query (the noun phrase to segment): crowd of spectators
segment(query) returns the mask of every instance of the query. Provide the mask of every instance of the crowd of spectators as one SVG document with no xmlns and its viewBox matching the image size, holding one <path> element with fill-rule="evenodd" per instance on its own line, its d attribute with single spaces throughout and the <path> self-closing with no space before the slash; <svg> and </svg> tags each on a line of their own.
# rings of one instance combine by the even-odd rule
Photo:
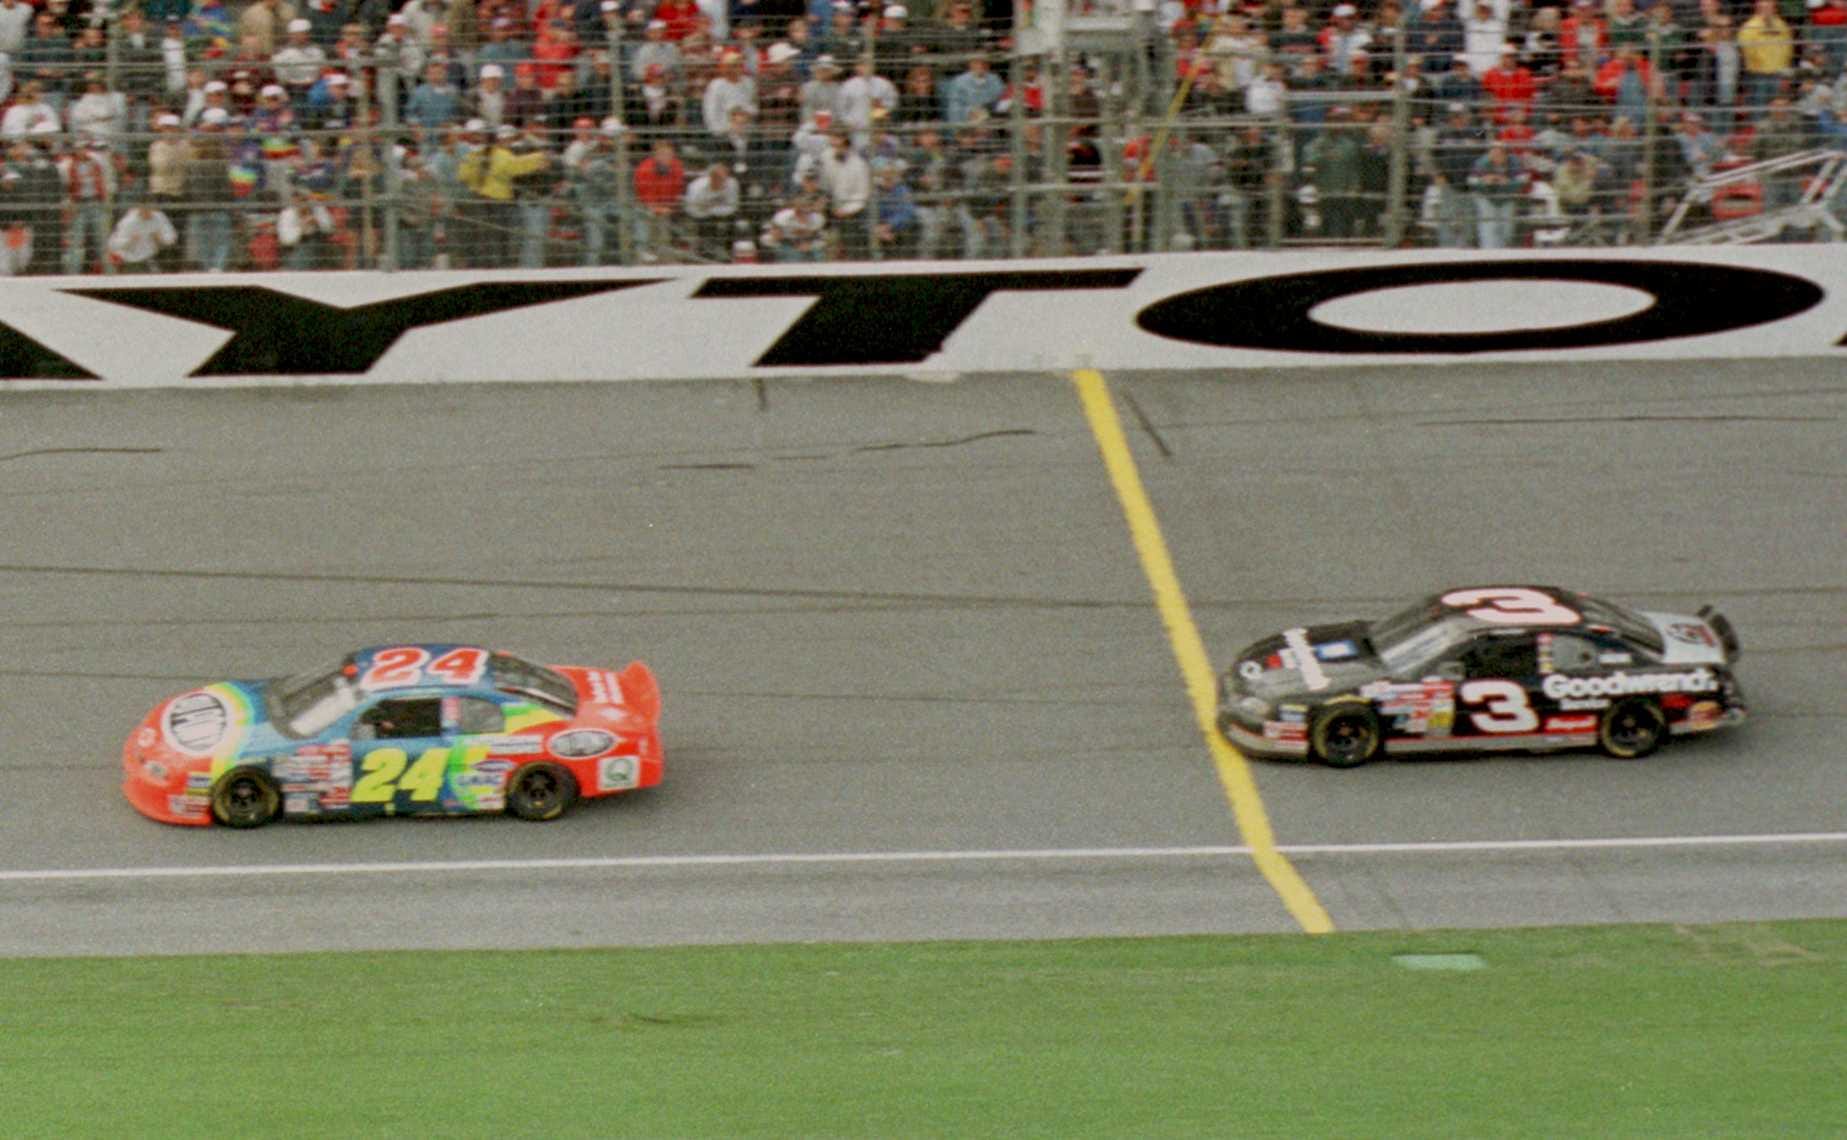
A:
<svg viewBox="0 0 1847 1140">
<path fill-rule="evenodd" d="M 1204 121 L 1250 113 L 1285 124 L 1227 148 L 1203 133 L 1177 143 L 1199 174 L 1187 182 L 1189 231 L 1231 245 L 1250 238 L 1252 212 L 1275 211 L 1275 231 L 1327 241 L 1378 240 L 1387 234 L 1392 158 L 1402 148 L 1411 232 L 1445 246 L 1501 247 L 1533 240 L 1624 241 L 1663 218 L 1697 181 L 1738 166 L 1822 150 L 1847 150 L 1847 0 L 1408 0 L 1382 0 L 1368 12 L 1342 1 L 1319 9 L 1283 2 L 1211 12 L 1171 8 L 1176 75 L 1187 83 L 1184 114 Z M 1793 204 L 1804 188 L 1804 170 L 1789 168 L 1751 180 L 1735 210 L 1762 212 Z M 1711 201 L 1697 200 L 1699 221 L 1725 217 Z M 1404 103 L 1403 130 L 1393 116 Z"/>
<path fill-rule="evenodd" d="M 1229 248 L 1275 241 L 1376 241 L 1389 232 L 1395 155 L 1414 232 L 1446 246 L 1515 244 L 1536 201 L 1550 220 L 1626 219 L 1728 164 L 1847 144 L 1847 0 L 1656 0 L 1408 0 L 1380 0 L 1364 12 L 1347 2 L 1165 0 L 1115 58 L 1102 48 L 1023 60 L 1014 83 L 1011 4 L 958 0 L 504 0 L 61 0 L 0 0 L 0 273 L 315 268 L 368 265 L 490 267 L 675 259 L 800 261 L 878 257 L 969 257 L 1147 248 L 1155 212 L 1097 207 L 1166 198 L 1174 244 Z M 1801 187 L 1796 176 L 1764 179 L 1762 209 L 1789 203 Z M 1058 247 L 1044 238 L 1051 201 L 1061 205 Z"/>
</svg>

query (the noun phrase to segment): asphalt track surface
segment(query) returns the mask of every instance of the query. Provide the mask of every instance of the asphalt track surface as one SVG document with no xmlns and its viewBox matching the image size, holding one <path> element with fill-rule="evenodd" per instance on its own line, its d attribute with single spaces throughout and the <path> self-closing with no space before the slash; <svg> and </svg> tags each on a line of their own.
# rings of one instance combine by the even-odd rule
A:
<svg viewBox="0 0 1847 1140">
<path fill-rule="evenodd" d="M 1068 377 L 1019 374 L 937 383 L 865 380 L 5 394 L 0 408 L 0 954 L 102 954 L 358 947 L 471 947 L 1289 931 L 1297 925 L 1244 851 L 1098 450 Z M 1847 586 L 1847 366 L 1819 361 L 1108 376 L 1198 629 L 1215 661 L 1284 624 L 1375 614 L 1446 583 L 1552 581 L 1663 609 L 1717 603 L 1741 629 L 1754 722 L 1629 765 L 1586 754 L 1376 764 L 1353 772 L 1258 762 L 1255 777 L 1280 845 L 1341 929 L 1834 916 L 1847 913 L 1847 739 L 1841 713 Z M 120 744 L 130 725 L 159 698 L 207 679 L 292 672 L 370 642 L 476 640 L 555 662 L 650 662 L 666 689 L 667 783 L 539 826 L 501 818 L 275 826 L 253 833 L 163 827 L 138 817 L 118 795 Z"/>
</svg>

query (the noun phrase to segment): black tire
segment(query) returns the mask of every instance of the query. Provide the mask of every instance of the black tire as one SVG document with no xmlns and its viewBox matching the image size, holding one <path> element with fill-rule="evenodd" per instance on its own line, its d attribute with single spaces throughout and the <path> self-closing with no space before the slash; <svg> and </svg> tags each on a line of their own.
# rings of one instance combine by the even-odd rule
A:
<svg viewBox="0 0 1847 1140">
<path fill-rule="evenodd" d="M 531 821 L 548 821 L 561 817 L 578 796 L 578 783 L 567 769 L 551 763 L 537 763 L 524 766 L 516 771 L 508 787 L 506 806 L 507 812 L 521 819 Z"/>
<path fill-rule="evenodd" d="M 260 769 L 245 767 L 229 771 L 213 785 L 211 796 L 211 811 L 214 819 L 222 825 L 238 829 L 256 828 L 271 822 L 280 813 L 281 797 L 278 788 L 269 775 Z"/>
<path fill-rule="evenodd" d="M 1382 735 L 1377 715 L 1368 704 L 1356 702 L 1340 702 L 1321 709 L 1314 716 L 1309 734 L 1311 754 L 1322 763 L 1334 768 L 1348 768 L 1360 766 L 1374 759 L 1379 753 Z"/>
<path fill-rule="evenodd" d="M 1632 697 L 1617 701 L 1600 718 L 1598 737 L 1600 746 L 1607 755 L 1617 759 L 1632 760 L 1644 758 L 1655 751 L 1667 734 L 1666 718 L 1659 704 L 1653 700 Z"/>
</svg>

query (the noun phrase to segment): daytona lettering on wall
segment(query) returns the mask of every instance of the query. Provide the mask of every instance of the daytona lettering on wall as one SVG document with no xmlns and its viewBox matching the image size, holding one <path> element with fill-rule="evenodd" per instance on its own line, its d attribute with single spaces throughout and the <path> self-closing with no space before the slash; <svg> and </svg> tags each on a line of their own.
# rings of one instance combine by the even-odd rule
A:
<svg viewBox="0 0 1847 1140">
<path fill-rule="evenodd" d="M 312 379 L 333 383 L 741 378 L 776 374 L 1057 371 L 1079 368 L 1228 369 L 1543 352 L 1561 359 L 1693 359 L 1824 355 L 1847 346 L 1847 262 L 1816 246 L 1693 252 L 1662 261 L 1645 256 L 1477 258 L 1328 253 L 1201 254 L 934 267 L 830 266 L 803 273 L 723 269 L 529 279 L 456 273 L 268 274 L 139 285 L 0 279 L 0 377 L 31 388 L 68 385 L 175 386 L 190 380 L 255 384 Z M 1494 300 L 1496 283 L 1580 300 L 1560 307 L 1568 324 Z M 1481 304 L 1447 331 L 1413 300 L 1420 288 L 1439 287 L 1466 310 L 1479 285 Z M 1316 319 L 1316 309 L 1382 314 L 1353 327 Z M 1613 296 L 1634 304 L 1603 320 Z M 122 327 L 121 337 L 98 338 L 106 323 Z"/>
</svg>

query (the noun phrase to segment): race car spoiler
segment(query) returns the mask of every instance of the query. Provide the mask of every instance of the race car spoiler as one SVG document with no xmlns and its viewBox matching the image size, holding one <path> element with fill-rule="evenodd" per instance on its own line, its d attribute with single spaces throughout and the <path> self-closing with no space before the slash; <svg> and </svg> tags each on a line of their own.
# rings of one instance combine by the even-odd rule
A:
<svg viewBox="0 0 1847 1140">
<path fill-rule="evenodd" d="M 1728 662 L 1735 660 L 1740 654 L 1741 649 L 1739 639 L 1731 622 L 1711 605 L 1706 605 L 1699 608 L 1698 615 L 1719 637 Z"/>
</svg>

